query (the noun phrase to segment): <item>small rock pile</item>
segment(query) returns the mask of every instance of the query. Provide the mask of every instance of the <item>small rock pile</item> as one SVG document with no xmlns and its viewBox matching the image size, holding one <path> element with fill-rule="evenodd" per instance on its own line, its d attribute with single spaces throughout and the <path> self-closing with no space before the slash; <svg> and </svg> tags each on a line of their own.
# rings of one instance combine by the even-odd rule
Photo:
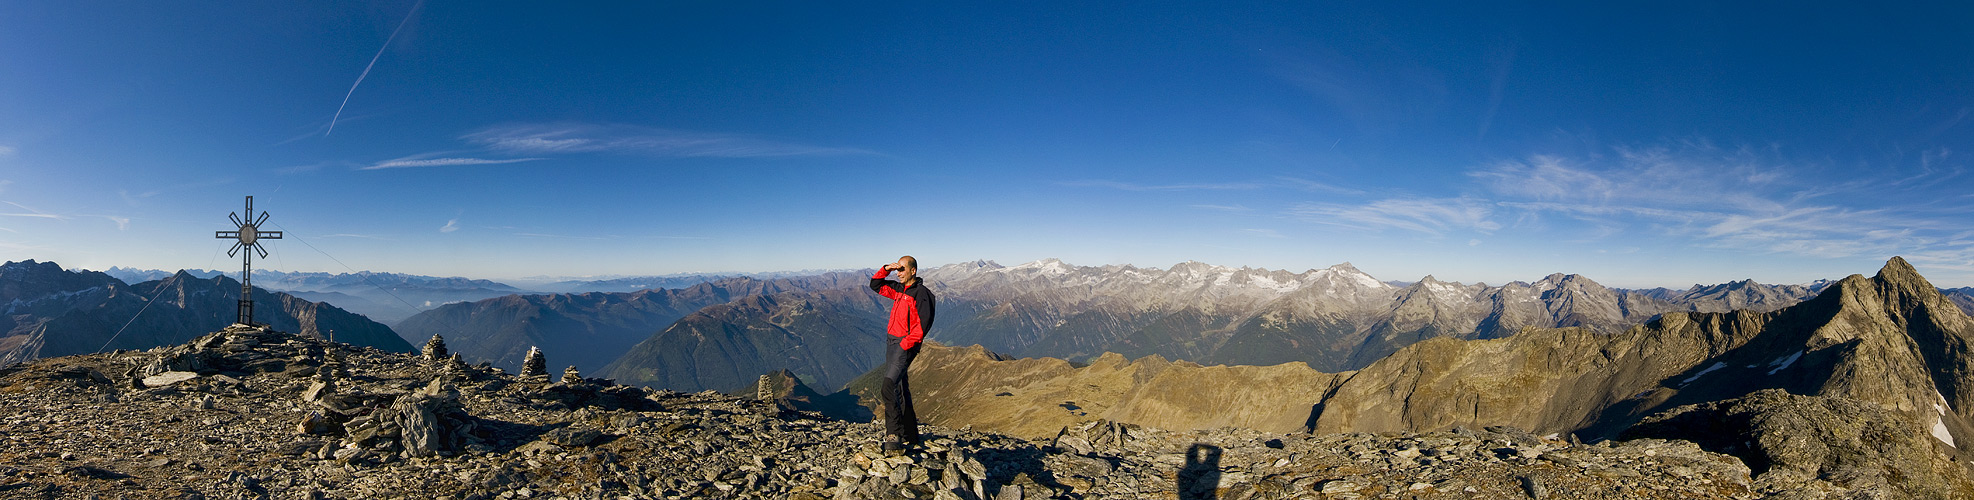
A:
<svg viewBox="0 0 1974 500">
<path fill-rule="evenodd" d="M 1426 433 L 1287 435 L 1236 429 L 1169 431 L 1098 420 L 1063 429 L 1051 440 L 1033 441 L 992 433 L 927 426 L 924 449 L 889 455 L 878 446 L 881 425 L 835 420 L 766 400 L 708 392 L 682 393 L 623 386 L 568 370 L 554 383 L 544 373 L 519 376 L 485 365 L 468 366 L 439 348 L 416 354 L 386 352 L 253 328 L 230 328 L 175 347 L 38 360 L 0 370 L 0 498 L 439 498 L 443 499 L 906 498 L 916 499 L 1365 498 L 1756 498 L 1746 466 L 1732 456 L 1710 453 L 1687 441 L 1650 439 L 1583 445 L 1503 427 Z"/>
</svg>

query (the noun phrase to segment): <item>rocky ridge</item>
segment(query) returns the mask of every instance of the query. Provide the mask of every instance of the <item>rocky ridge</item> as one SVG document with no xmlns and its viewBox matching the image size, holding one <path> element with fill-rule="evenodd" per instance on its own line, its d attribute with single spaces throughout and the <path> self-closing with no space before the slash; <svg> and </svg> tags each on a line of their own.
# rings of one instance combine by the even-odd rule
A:
<svg viewBox="0 0 1974 500">
<path fill-rule="evenodd" d="M 757 398 L 637 389 L 567 371 L 559 380 L 464 364 L 435 341 L 420 355 L 361 348 L 255 328 L 235 327 L 173 347 L 43 359 L 0 369 L 0 436 L 0 495 L 29 498 L 149 497 L 168 498 L 937 498 L 1473 498 L 1756 498 L 1762 495 L 1739 458 L 1703 450 L 1690 442 L 1652 439 L 1582 445 L 1504 427 L 1407 433 L 1309 435 L 1234 429 L 1169 431 L 1095 419 L 1064 427 L 1048 439 L 1030 440 L 967 428 L 926 427 L 928 447 L 910 454 L 888 455 L 876 447 L 880 426 L 833 420 Z"/>
</svg>

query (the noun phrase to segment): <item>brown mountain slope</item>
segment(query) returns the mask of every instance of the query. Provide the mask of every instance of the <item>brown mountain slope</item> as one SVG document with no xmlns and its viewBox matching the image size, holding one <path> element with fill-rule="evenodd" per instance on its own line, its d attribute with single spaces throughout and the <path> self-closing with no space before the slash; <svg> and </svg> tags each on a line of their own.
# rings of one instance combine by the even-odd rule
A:
<svg viewBox="0 0 1974 500">
<path fill-rule="evenodd" d="M 1465 342 L 1438 339 L 1411 346 L 1358 372 L 1328 399 L 1315 427 L 1320 431 L 1430 430 L 1462 426 L 1509 424 L 1545 433 L 1583 431 L 1605 437 L 1648 415 L 1680 405 L 1735 398 L 1764 388 L 1781 388 L 1797 394 L 1844 397 L 1883 404 L 1901 411 L 1932 413 L 1925 423 L 1940 425 L 1954 436 L 1970 436 L 1966 409 L 1974 386 L 1967 354 L 1970 335 L 1969 319 L 1901 259 L 1894 257 L 1876 277 L 1850 276 L 1812 300 L 1774 313 L 1674 313 L 1617 335 L 1601 336 L 1580 330 L 1536 330 L 1505 339 Z"/>
<path fill-rule="evenodd" d="M 1307 426 L 1311 410 L 1326 388 L 1335 384 L 1339 376 L 1315 371 L 1302 362 L 1270 366 L 1207 366 L 1150 356 L 1133 361 L 1109 352 L 1082 367 L 1054 358 L 1009 359 L 976 346 L 961 348 L 927 344 L 910 371 L 915 405 L 921 421 L 933 425 L 968 426 L 1022 436 L 1046 437 L 1069 425 L 1100 419 L 1178 430 L 1242 427 L 1269 432 L 1295 432 Z M 847 386 L 846 391 L 862 395 L 867 404 L 875 405 L 876 371 Z"/>
</svg>

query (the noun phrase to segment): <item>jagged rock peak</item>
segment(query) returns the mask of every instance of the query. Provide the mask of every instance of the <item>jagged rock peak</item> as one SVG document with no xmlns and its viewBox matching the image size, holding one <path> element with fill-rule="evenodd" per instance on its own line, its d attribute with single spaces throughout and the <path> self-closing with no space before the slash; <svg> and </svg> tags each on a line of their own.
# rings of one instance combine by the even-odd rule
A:
<svg viewBox="0 0 1974 500">
<path fill-rule="evenodd" d="M 1824 291 L 1850 289 L 1853 293 L 1868 288 L 1874 288 L 1900 296 L 1909 296 L 1928 301 L 1945 299 L 1944 295 L 1903 258 L 1895 256 L 1888 260 L 1876 275 L 1870 278 L 1855 274 L 1838 281 Z"/>
<path fill-rule="evenodd" d="M 1903 257 L 1895 256 L 1890 258 L 1873 279 L 1885 284 L 1902 285 L 1901 288 L 1921 288 L 1930 290 L 1935 288 L 1923 277 Z"/>
<path fill-rule="evenodd" d="M 60 266 L 53 262 L 39 262 L 33 259 L 28 259 L 21 261 L 9 261 L 0 265 L 0 270 L 8 270 L 47 269 L 55 271 L 59 271 L 63 270 Z"/>
</svg>

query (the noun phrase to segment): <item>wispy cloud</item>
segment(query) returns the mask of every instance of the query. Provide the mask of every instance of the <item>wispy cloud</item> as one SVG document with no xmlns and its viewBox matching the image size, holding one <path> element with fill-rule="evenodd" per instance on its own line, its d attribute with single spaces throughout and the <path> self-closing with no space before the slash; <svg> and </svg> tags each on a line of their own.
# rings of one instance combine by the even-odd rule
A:
<svg viewBox="0 0 1974 500">
<path fill-rule="evenodd" d="M 1284 176 L 1276 178 L 1289 187 L 1309 191 L 1317 191 L 1353 195 L 1364 194 L 1361 190 L 1340 187 L 1328 184 L 1295 177 Z"/>
<path fill-rule="evenodd" d="M 1248 207 L 1237 205 L 1194 204 L 1189 206 L 1192 208 L 1215 211 L 1230 212 L 1248 212 L 1252 210 Z"/>
<path fill-rule="evenodd" d="M 7 158 L 17 155 L 18 149 L 12 146 L 0 145 L 0 158 Z"/>
<path fill-rule="evenodd" d="M 1486 233 L 1500 229 L 1503 225 L 1492 220 L 1492 204 L 1480 199 L 1467 198 L 1434 199 L 1416 198 L 1380 200 L 1360 205 L 1333 203 L 1303 203 L 1290 208 L 1289 215 L 1308 222 L 1371 230 L 1397 229 L 1439 236 L 1455 230 L 1468 230 Z"/>
<path fill-rule="evenodd" d="M 422 5 L 423 0 L 419 0 L 407 14 L 403 21 L 398 25 L 366 66 L 347 93 L 324 133 L 325 137 L 332 133 L 337 120 L 356 89 L 366 77 L 389 45 L 409 22 Z"/>
<path fill-rule="evenodd" d="M 581 236 L 533 233 L 515 233 L 515 236 L 534 238 L 561 239 L 592 240 L 604 240 L 617 239 L 618 237 L 614 235 L 598 237 L 596 236 Z"/>
<path fill-rule="evenodd" d="M 1093 187 L 1142 192 L 1163 191 L 1217 190 L 1244 190 L 1257 189 L 1264 186 L 1257 183 L 1217 183 L 1152 185 L 1106 180 L 1082 180 L 1062 182 L 1058 185 L 1073 187 Z"/>
<path fill-rule="evenodd" d="M 0 216 L 34 218 L 40 218 L 56 220 L 68 220 L 70 217 L 40 211 L 15 202 L 7 201 L 6 204 L 11 205 L 25 211 L 26 212 L 0 213 Z"/>
<path fill-rule="evenodd" d="M 289 175 L 314 172 L 337 163 L 337 162 L 324 161 L 311 164 L 297 165 L 275 168 L 274 172 L 285 175 Z"/>
<path fill-rule="evenodd" d="M 1974 222 L 1964 218 L 1974 207 L 1933 196 L 1914 196 L 1912 190 L 1943 189 L 1961 174 L 1945 148 L 1925 152 L 1905 175 L 1831 180 L 1835 175 L 1811 175 L 1818 166 L 1789 163 L 1770 150 L 1723 150 L 1698 142 L 1669 147 L 1617 150 L 1614 156 L 1576 159 L 1546 156 L 1489 165 L 1468 172 L 1486 192 L 1473 195 L 1493 205 L 1495 215 L 1522 223 L 1558 218 L 1583 224 L 1571 235 L 1591 240 L 1625 236 L 1682 240 L 1699 247 L 1830 258 L 1903 254 L 1915 260 L 1926 258 L 1940 268 L 1953 268 L 1955 261 L 1974 266 L 1974 247 L 1965 235 L 1974 234 Z"/>
<path fill-rule="evenodd" d="M 683 131 L 630 125 L 566 123 L 513 124 L 499 125 L 465 134 L 460 139 L 495 151 L 524 155 L 604 152 L 672 157 L 760 158 L 768 157 L 874 155 L 878 153 L 859 148 L 818 146 L 746 134 Z"/>
<path fill-rule="evenodd" d="M 115 223 L 120 231 L 128 229 L 131 219 L 126 217 L 105 215 L 97 215 L 91 217 L 97 217 L 105 219 Z"/>
<path fill-rule="evenodd" d="M 459 219 L 455 218 L 449 220 L 445 225 L 438 229 L 440 233 L 449 233 L 457 231 L 459 227 L 458 223 Z"/>
<path fill-rule="evenodd" d="M 1258 228 L 1247 228 L 1240 231 L 1248 235 L 1271 238 L 1280 238 L 1284 237 L 1281 233 L 1274 229 Z"/>
<path fill-rule="evenodd" d="M 415 156 L 387 160 L 368 166 L 358 168 L 358 170 L 379 170 L 383 169 L 454 166 L 508 164 L 541 160 L 545 158 L 526 158 L 492 159 L 457 157 L 447 158 L 423 158 Z"/>
</svg>

